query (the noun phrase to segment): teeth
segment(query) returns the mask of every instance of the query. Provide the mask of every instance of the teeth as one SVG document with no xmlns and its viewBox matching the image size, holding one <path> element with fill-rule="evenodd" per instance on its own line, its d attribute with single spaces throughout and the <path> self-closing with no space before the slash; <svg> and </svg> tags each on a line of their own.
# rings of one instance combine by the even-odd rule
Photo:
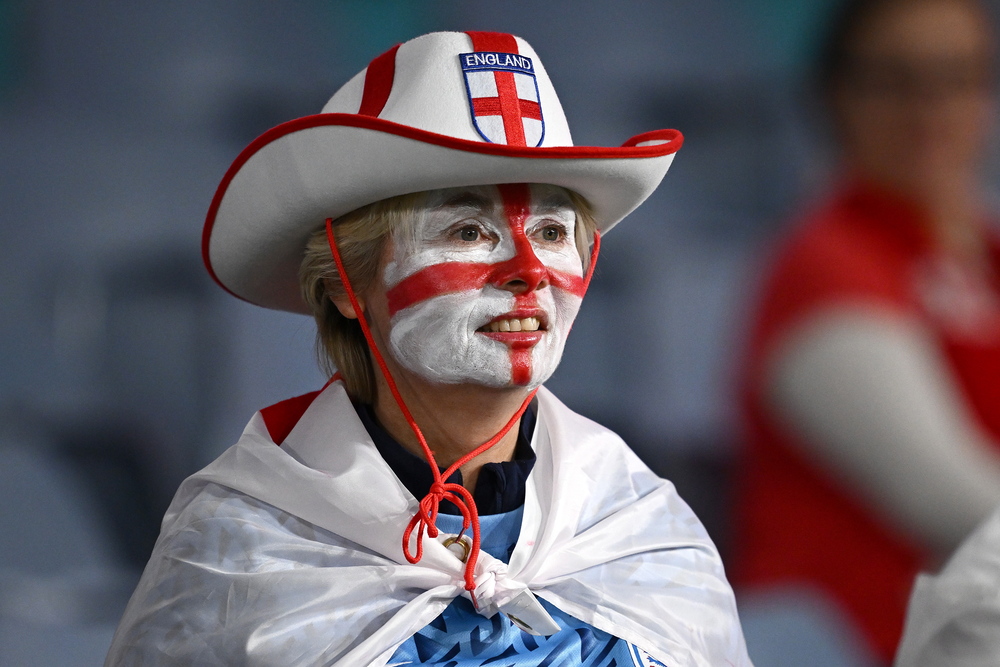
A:
<svg viewBox="0 0 1000 667">
<path fill-rule="evenodd" d="M 521 319 L 511 319 L 499 320 L 492 322 L 488 325 L 488 330 L 492 332 L 520 332 L 522 331 L 531 332 L 539 330 L 540 326 L 540 322 L 538 318 L 532 317 Z"/>
</svg>

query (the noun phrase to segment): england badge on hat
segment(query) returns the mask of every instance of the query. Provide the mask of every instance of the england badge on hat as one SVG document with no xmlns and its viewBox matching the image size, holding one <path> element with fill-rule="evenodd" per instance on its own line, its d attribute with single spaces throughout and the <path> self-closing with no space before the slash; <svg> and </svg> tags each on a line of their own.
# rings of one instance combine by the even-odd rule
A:
<svg viewBox="0 0 1000 667">
<path fill-rule="evenodd" d="M 512 146 L 538 147 L 542 143 L 545 128 L 532 58 L 514 53 L 492 52 L 475 52 L 459 54 L 462 69 L 464 74 L 473 122 L 478 132 L 487 142 Z"/>
</svg>

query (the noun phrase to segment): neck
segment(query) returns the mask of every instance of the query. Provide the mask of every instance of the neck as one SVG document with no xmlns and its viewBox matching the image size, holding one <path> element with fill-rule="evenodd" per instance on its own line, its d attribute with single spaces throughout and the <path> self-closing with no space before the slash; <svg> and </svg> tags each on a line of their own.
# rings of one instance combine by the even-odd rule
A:
<svg viewBox="0 0 1000 667">
<path fill-rule="evenodd" d="M 398 389 L 408 409 L 419 427 L 439 466 L 447 467 L 499 433 L 520 407 L 529 391 L 523 388 L 494 389 L 477 385 L 453 385 L 431 384 L 410 376 L 394 373 Z M 422 458 L 426 458 L 417 438 L 391 393 L 385 379 L 378 374 L 374 413 L 389 434 L 406 449 Z M 463 486 L 473 492 L 481 467 L 486 463 L 508 461 L 512 460 L 520 426 L 516 423 L 499 442 L 461 467 Z"/>
<path fill-rule="evenodd" d="M 987 246 L 981 223 L 980 212 L 974 202 L 979 201 L 967 196 L 935 201 L 929 208 L 928 222 L 931 235 L 940 250 L 946 254 L 971 265 L 978 264 L 984 259 L 987 252 Z"/>
<path fill-rule="evenodd" d="M 923 224 L 927 233 L 938 252 L 959 262 L 970 269 L 984 266 L 988 259 L 988 244 L 982 223 L 982 212 L 979 206 L 981 200 L 979 191 L 970 185 L 969 179 L 954 179 L 951 183 L 941 178 L 934 185 L 912 195 L 924 211 Z"/>
<path fill-rule="evenodd" d="M 913 183 L 896 183 L 889 177 L 879 178 L 875 176 L 872 180 L 898 192 L 918 205 L 923 211 L 923 226 L 938 250 L 963 262 L 977 263 L 984 258 L 987 250 L 981 222 L 982 213 L 980 208 L 981 196 L 974 174 L 955 171 L 920 179 Z"/>
</svg>

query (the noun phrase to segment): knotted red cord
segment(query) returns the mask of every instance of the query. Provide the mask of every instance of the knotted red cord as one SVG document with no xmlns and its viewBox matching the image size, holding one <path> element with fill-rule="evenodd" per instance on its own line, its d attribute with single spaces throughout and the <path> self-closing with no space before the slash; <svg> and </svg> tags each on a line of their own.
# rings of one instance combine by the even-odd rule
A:
<svg viewBox="0 0 1000 667">
<path fill-rule="evenodd" d="M 481 537 L 478 510 L 472 495 L 463 485 L 445 482 L 458 469 L 499 442 L 519 420 L 537 392 L 537 388 L 530 392 L 518 410 L 496 435 L 459 459 L 441 473 L 432 452 L 415 420 L 408 409 L 380 352 L 371 333 L 344 268 L 336 242 L 332 226 L 332 218 L 327 218 L 326 223 L 327 238 L 339 275 L 367 342 L 396 402 L 408 424 L 414 433 L 429 464 L 433 478 L 428 494 L 419 502 L 419 508 L 408 524 L 403 534 L 402 543 L 404 555 L 409 562 L 415 564 L 421 560 L 423 552 L 422 545 L 424 533 L 434 539 L 439 535 L 436 521 L 441 500 L 448 500 L 457 506 L 463 518 L 462 534 L 471 527 L 472 531 L 472 544 L 466 560 L 464 573 L 465 589 L 469 591 L 476 607 L 474 573 L 481 545 Z M 584 279 L 584 293 L 589 285 L 599 252 L 600 240 L 599 233 L 595 232 L 590 264 Z M 410 539 L 414 529 L 417 529 L 417 545 L 415 554 L 410 551 Z"/>
</svg>

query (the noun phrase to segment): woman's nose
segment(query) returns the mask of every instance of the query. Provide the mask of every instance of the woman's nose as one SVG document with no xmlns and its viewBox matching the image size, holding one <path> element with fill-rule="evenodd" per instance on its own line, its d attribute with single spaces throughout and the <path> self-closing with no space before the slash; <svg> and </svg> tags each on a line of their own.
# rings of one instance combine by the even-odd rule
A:
<svg viewBox="0 0 1000 667">
<path fill-rule="evenodd" d="M 511 259 L 497 265 L 490 282 L 496 287 L 515 293 L 523 293 L 543 289 L 549 285 L 549 272 L 545 265 L 539 261 L 530 247 L 526 248 L 519 248 L 517 254 Z"/>
</svg>

